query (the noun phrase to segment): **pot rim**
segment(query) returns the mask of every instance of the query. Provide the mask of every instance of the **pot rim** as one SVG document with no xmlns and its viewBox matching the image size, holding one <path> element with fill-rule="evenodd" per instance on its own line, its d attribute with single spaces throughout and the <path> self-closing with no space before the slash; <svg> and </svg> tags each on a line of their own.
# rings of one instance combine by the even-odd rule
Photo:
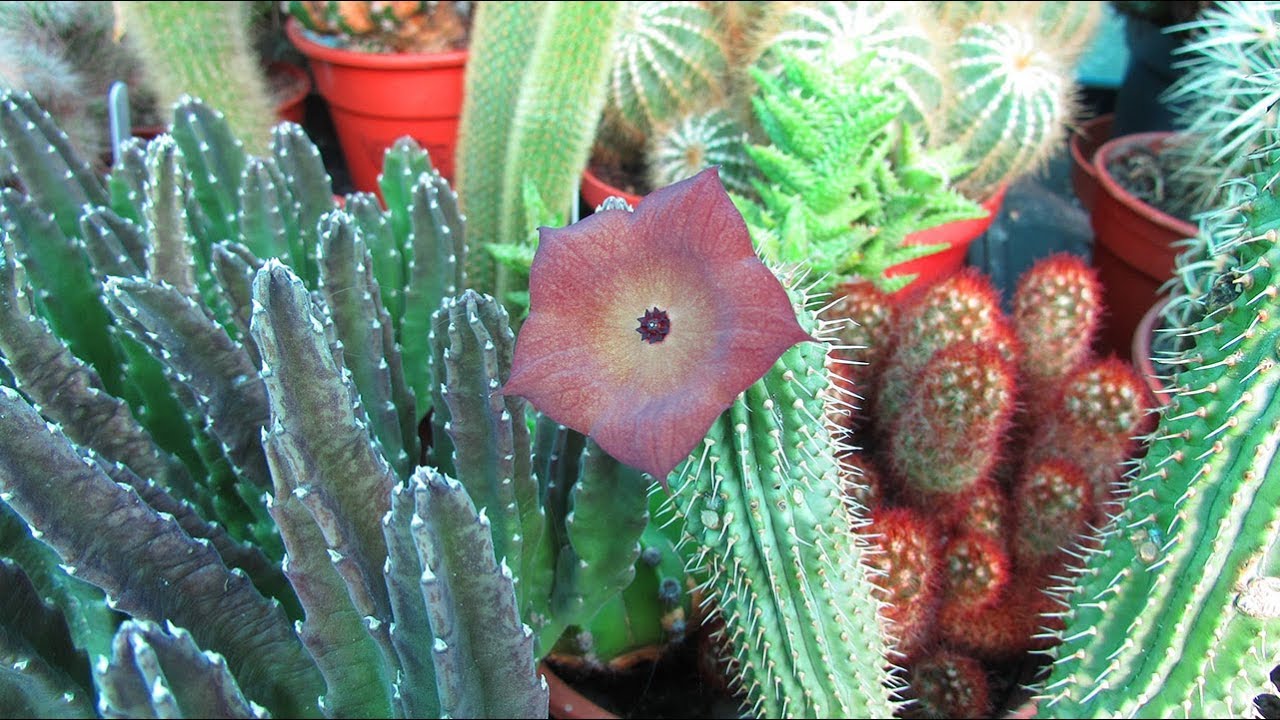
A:
<svg viewBox="0 0 1280 720">
<path fill-rule="evenodd" d="M 1152 343 L 1155 328 L 1161 317 L 1163 311 L 1171 301 L 1171 297 L 1166 295 L 1161 297 L 1145 312 L 1135 330 L 1131 343 L 1131 360 L 1161 407 L 1169 405 L 1173 399 L 1169 389 L 1159 377 L 1152 358 Z"/>
<path fill-rule="evenodd" d="M 310 60 L 351 67 L 378 69 L 396 69 L 407 70 L 464 66 L 468 55 L 468 49 L 453 50 L 434 53 L 378 53 L 360 52 L 327 46 L 312 40 L 305 29 L 295 17 L 289 17 L 285 25 L 286 35 L 292 44 Z"/>
<path fill-rule="evenodd" d="M 1197 226 L 1191 223 L 1168 214 L 1141 200 L 1120 185 L 1107 169 L 1107 161 L 1113 156 L 1124 150 L 1137 145 L 1145 146 L 1157 151 L 1178 134 L 1176 131 L 1155 131 L 1124 135 L 1112 138 L 1098 147 L 1093 158 L 1092 165 L 1099 184 L 1106 193 L 1131 210 L 1170 232 L 1185 237 L 1195 237 L 1198 232 Z"/>
</svg>

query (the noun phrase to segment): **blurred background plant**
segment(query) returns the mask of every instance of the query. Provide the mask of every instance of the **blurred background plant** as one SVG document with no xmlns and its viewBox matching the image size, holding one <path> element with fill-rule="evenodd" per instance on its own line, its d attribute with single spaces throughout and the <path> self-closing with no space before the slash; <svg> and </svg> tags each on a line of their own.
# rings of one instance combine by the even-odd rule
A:
<svg viewBox="0 0 1280 720">
<path fill-rule="evenodd" d="M 354 51 L 374 53 L 430 53 L 465 48 L 468 43 L 474 2 L 425 1 L 386 2 L 341 0 L 284 0 L 280 5 L 323 42 Z"/>
<path fill-rule="evenodd" d="M 118 80 L 130 84 L 130 116 L 141 126 L 159 123 L 161 104 L 147 83 L 147 67 L 134 49 L 119 40 L 112 3 L 68 1 L 58 2 L 24 0 L 0 3 L 0 85 L 29 93 L 59 121 L 79 154 L 96 162 L 110 149 L 107 101 L 110 85 Z"/>
</svg>

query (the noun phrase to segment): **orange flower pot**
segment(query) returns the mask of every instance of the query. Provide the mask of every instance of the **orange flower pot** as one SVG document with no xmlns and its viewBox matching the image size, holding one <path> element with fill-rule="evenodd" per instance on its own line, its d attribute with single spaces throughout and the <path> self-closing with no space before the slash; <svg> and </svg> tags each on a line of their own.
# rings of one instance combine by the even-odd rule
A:
<svg viewBox="0 0 1280 720">
<path fill-rule="evenodd" d="M 464 95 L 465 69 L 468 53 L 464 50 L 425 54 L 385 54 L 356 52 L 324 45 L 311 40 L 295 18 L 288 19 L 285 32 L 291 43 L 308 58 L 317 89 L 328 105 L 355 189 L 375 193 L 385 151 L 401 136 L 411 136 L 428 151 L 433 166 L 451 181 L 454 177 L 454 156 Z"/>
</svg>

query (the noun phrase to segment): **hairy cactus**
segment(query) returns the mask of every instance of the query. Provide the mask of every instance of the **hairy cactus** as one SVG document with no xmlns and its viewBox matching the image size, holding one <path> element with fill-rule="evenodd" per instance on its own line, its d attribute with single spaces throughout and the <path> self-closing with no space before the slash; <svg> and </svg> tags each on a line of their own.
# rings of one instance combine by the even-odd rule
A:
<svg viewBox="0 0 1280 720">
<path fill-rule="evenodd" d="M 234 135 L 247 144 L 250 151 L 256 154 L 265 153 L 275 115 L 266 80 L 250 41 L 248 2 L 196 2 L 179 5 L 141 0 L 130 0 L 117 5 L 124 31 L 147 68 L 158 69 L 147 76 L 161 107 L 171 107 L 187 94 L 199 97 L 226 113 Z"/>
<path fill-rule="evenodd" d="M 1219 210 L 1236 230 L 1233 238 L 1214 253 L 1223 256 L 1232 291 L 1197 299 L 1200 316 L 1180 330 L 1189 347 L 1166 360 L 1177 369 L 1169 385 L 1174 399 L 1161 412 L 1144 458 L 1135 468 L 1122 512 L 1106 528 L 1100 546 L 1087 552 L 1076 583 L 1063 590 L 1059 612 L 1064 621 L 1051 675 L 1041 688 L 1040 713 L 1052 716 L 1092 717 L 1103 715 L 1239 715 L 1249 712 L 1255 696 L 1270 688 L 1269 674 L 1280 658 L 1269 636 L 1276 620 L 1275 562 L 1277 511 L 1273 409 L 1276 329 L 1275 270 L 1280 262 L 1274 231 L 1279 206 L 1273 182 L 1278 159 L 1274 151 L 1267 156 L 1268 171 L 1254 175 L 1239 202 Z"/>
<path fill-rule="evenodd" d="M 306 29 L 319 34 L 336 38 L 349 50 L 375 53 L 428 53 L 452 50 L 467 46 L 472 4 L 464 2 L 380 2 L 364 0 L 289 0 L 285 5 L 290 15 L 296 18 Z"/>
<path fill-rule="evenodd" d="M 985 669 L 977 659 L 946 650 L 930 654 L 914 663 L 908 678 L 912 693 L 912 709 L 927 717 L 974 718 L 991 716 L 991 696 Z"/>
<path fill-rule="evenodd" d="M 1001 440 L 1008 430 L 1013 414 L 1016 389 L 1016 375 L 998 347 L 962 341 L 950 344 L 932 355 L 893 424 L 889 426 L 886 444 L 891 471 L 902 479 L 906 491 L 918 503 L 929 504 L 965 491 L 991 472 L 1000 459 Z"/>
<path fill-rule="evenodd" d="M 983 347 L 994 347 L 1005 360 L 1016 364 L 1021 351 L 989 278 L 974 269 L 965 269 L 927 289 L 899 310 L 894 344 L 877 389 L 879 423 L 885 429 L 895 426 L 902 414 L 913 382 L 935 353 L 952 344 L 964 340 Z"/>
<path fill-rule="evenodd" d="M 904 507 L 878 509 L 870 515 L 870 522 L 862 531 L 870 538 L 875 551 L 868 556 L 868 562 L 876 571 L 875 580 L 884 602 L 883 616 L 887 634 L 894 639 L 893 656 L 909 660 L 927 645 L 941 596 L 945 569 L 940 559 L 942 539 L 936 527 L 913 509 Z"/>
<path fill-rule="evenodd" d="M 498 3 L 482 3 L 476 10 L 469 62 L 491 70 L 469 73 L 459 133 L 457 185 L 470 230 L 467 271 L 475 287 L 509 304 L 509 292 L 526 291 L 482 248 L 495 243 L 527 243 L 533 212 L 526 201 L 525 183 L 531 183 L 541 201 L 554 212 L 561 212 L 572 203 L 581 171 L 585 167 L 599 114 L 604 104 L 609 55 L 624 3 Z"/>
<path fill-rule="evenodd" d="M 1059 380 L 1088 358 L 1092 352 L 1089 342 L 1096 332 L 1102 311 L 1100 282 L 1096 271 L 1079 255 L 1060 253 L 1039 261 L 1020 277 L 1013 296 L 1011 317 L 1014 331 L 1023 349 L 1019 365 L 1020 387 L 1028 414 L 1034 417 L 1047 412 Z"/>
<path fill-rule="evenodd" d="M 150 124 L 156 120 L 155 99 L 146 87 L 142 64 L 130 46 L 115 41 L 113 34 L 114 18 L 110 4 L 97 2 L 55 2 L 25 1 L 0 4 L 0 85 L 29 93 L 53 115 L 80 155 L 96 163 L 108 148 L 107 94 L 113 82 L 124 81 L 130 85 L 130 116 L 136 124 Z"/>
</svg>

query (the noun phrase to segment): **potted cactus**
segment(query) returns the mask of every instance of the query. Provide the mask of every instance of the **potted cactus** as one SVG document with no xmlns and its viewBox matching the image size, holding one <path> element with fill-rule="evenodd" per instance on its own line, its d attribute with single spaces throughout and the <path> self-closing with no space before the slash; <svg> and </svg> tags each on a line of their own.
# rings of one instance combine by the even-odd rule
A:
<svg viewBox="0 0 1280 720">
<path fill-rule="evenodd" d="M 583 179 L 583 196 L 590 208 L 612 194 L 633 203 L 650 183 L 673 181 L 714 163 L 724 170 L 727 184 L 748 198 L 759 199 L 757 183 L 773 181 L 751 149 L 752 144 L 777 144 L 777 132 L 751 111 L 758 85 L 753 72 L 779 75 L 784 53 L 837 65 L 872 51 L 875 76 L 889 79 L 887 92 L 901 101 L 900 119 L 929 152 L 941 178 L 986 210 L 984 218 L 939 218 L 891 241 L 924 256 L 897 264 L 892 277 L 919 277 L 917 288 L 961 268 L 969 244 L 984 232 L 999 210 L 1009 182 L 1036 170 L 1058 146 L 1074 109 L 1069 67 L 1097 24 L 1099 10 L 1093 3 L 764 3 L 754 4 L 637 2 L 616 53 L 609 98 L 602 120 L 593 161 Z M 662 48 L 679 46 L 681 53 L 667 53 Z M 642 177 L 624 181 L 625 171 Z"/>
<path fill-rule="evenodd" d="M 400 136 L 408 134 L 422 143 L 445 178 L 454 178 L 454 152 L 462 106 L 472 8 L 469 2 L 405 2 L 389 3 L 336 0 L 314 1 L 291 0 L 287 5 L 291 18 L 286 24 L 286 34 L 293 45 L 307 57 L 319 91 L 329 107 L 355 189 L 375 193 L 382 154 Z"/>
<path fill-rule="evenodd" d="M 1195 216 L 1219 206 L 1232 181 L 1259 169 L 1257 149 L 1266 144 L 1275 122 L 1275 73 L 1280 72 L 1280 49 L 1275 30 L 1280 18 L 1280 7 L 1273 3 L 1219 2 L 1201 10 L 1194 21 L 1169 28 L 1187 33 L 1187 39 L 1175 52 L 1182 74 L 1162 98 L 1174 108 L 1174 131 L 1120 135 L 1098 149 L 1093 162 L 1100 186 L 1090 220 L 1095 234 L 1095 261 L 1103 277 L 1108 313 L 1103 333 L 1104 342 L 1118 353 L 1127 354 L 1140 317 L 1156 301 L 1158 288 L 1173 276 L 1179 240 L 1196 236 Z"/>
</svg>

